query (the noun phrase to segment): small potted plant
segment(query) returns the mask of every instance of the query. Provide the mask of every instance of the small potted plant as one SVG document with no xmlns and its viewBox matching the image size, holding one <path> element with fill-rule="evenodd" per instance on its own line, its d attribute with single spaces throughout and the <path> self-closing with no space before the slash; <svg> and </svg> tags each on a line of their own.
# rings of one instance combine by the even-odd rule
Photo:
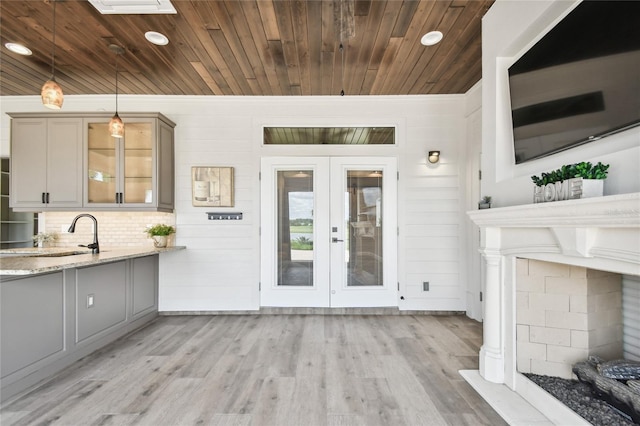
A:
<svg viewBox="0 0 640 426">
<path fill-rule="evenodd" d="M 154 246 L 160 248 L 167 246 L 167 239 L 171 234 L 175 233 L 175 229 L 173 226 L 164 224 L 157 224 L 147 228 L 145 231 L 148 235 L 148 236 L 154 240 Z"/>
<path fill-rule="evenodd" d="M 491 208 L 491 204 L 492 198 L 491 196 L 484 196 L 480 201 L 478 205 L 479 209 L 486 209 Z"/>
<path fill-rule="evenodd" d="M 39 232 L 39 233 L 33 236 L 34 245 L 35 245 L 39 248 L 49 247 L 51 243 L 53 243 L 57 237 L 58 236 L 54 233 Z"/>
</svg>

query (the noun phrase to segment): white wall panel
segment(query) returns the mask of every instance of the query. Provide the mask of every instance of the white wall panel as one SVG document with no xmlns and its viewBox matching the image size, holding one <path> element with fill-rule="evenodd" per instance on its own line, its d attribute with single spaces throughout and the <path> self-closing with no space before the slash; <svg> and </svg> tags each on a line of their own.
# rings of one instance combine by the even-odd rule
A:
<svg viewBox="0 0 640 426">
<path fill-rule="evenodd" d="M 609 174 L 604 184 L 604 195 L 640 192 L 640 179 L 628 179 L 628 176 L 636 176 L 638 160 L 640 156 L 640 126 L 607 137 L 542 158 L 516 165 L 514 159 L 507 68 L 582 0 L 547 0 L 542 1 L 496 1 L 483 17 L 482 34 L 482 140 L 483 154 L 482 161 L 484 177 L 482 184 L 483 195 L 493 195 L 494 207 L 527 204 L 532 204 L 532 184 L 530 176 L 557 169 L 563 165 L 583 161 L 610 163 Z"/>
<path fill-rule="evenodd" d="M 163 254 L 160 263 L 160 311 L 252 310 L 259 309 L 260 238 L 259 234 L 261 201 L 259 180 L 260 158 L 264 156 L 387 156 L 398 158 L 400 176 L 397 201 L 399 222 L 398 273 L 402 309 L 444 310 L 465 311 L 466 274 L 461 232 L 464 215 L 461 205 L 466 196 L 463 175 L 465 164 L 465 99 L 464 95 L 387 97 L 183 97 L 123 95 L 119 98 L 123 111 L 160 111 L 175 122 L 176 170 L 176 244 L 187 246 L 187 250 Z M 262 125 L 365 126 L 396 125 L 397 144 L 392 146 L 262 146 Z M 235 207 L 193 207 L 191 201 L 191 166 L 234 166 Z M 112 96 L 66 96 L 65 111 L 91 111 L 112 109 Z M 0 106 L 1 112 L 42 111 L 39 96 L 27 97 L 4 97 Z M 240 211 L 244 215 L 242 221 L 208 221 L 206 211 Z M 6 155 L 8 116 L 2 113 L 0 131 L 2 154 Z M 441 162 L 437 165 L 428 164 L 426 158 L 428 150 L 441 150 Z M 422 281 L 430 281 L 430 292 L 422 291 Z"/>
</svg>

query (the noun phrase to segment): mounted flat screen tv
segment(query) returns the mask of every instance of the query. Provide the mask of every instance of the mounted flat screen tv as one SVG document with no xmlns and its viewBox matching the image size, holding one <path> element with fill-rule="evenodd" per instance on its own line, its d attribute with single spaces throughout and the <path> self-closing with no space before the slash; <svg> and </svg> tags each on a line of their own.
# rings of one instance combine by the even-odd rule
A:
<svg viewBox="0 0 640 426">
<path fill-rule="evenodd" d="M 583 1 L 509 68 L 509 83 L 516 164 L 542 157 L 640 125 L 640 1 Z"/>
</svg>

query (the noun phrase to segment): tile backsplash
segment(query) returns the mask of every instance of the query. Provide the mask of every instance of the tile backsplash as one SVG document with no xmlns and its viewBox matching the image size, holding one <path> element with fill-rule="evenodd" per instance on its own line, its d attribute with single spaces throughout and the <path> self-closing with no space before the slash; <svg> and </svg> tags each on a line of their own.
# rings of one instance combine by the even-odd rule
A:
<svg viewBox="0 0 640 426">
<path fill-rule="evenodd" d="M 154 241 L 144 232 L 147 226 L 161 223 L 175 226 L 175 214 L 154 212 L 46 212 L 39 215 L 40 232 L 56 233 L 57 237 L 52 246 L 63 247 L 75 246 L 79 244 L 90 244 L 93 240 L 93 221 L 89 218 L 82 218 L 77 221 L 75 233 L 66 232 L 74 218 L 80 213 L 89 213 L 96 217 L 98 224 L 98 235 L 101 248 L 105 247 L 152 246 Z"/>
</svg>

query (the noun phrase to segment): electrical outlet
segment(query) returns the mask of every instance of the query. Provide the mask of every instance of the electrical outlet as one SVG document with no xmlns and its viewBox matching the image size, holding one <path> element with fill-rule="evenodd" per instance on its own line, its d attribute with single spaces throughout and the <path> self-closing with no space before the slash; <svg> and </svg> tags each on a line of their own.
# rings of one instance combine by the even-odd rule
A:
<svg viewBox="0 0 640 426">
<path fill-rule="evenodd" d="M 87 308 L 90 308 L 94 306 L 95 298 L 94 294 L 90 294 L 88 295 L 87 296 Z"/>
<path fill-rule="evenodd" d="M 425 282 L 423 282 L 423 291 L 429 291 L 429 282 L 427 281 Z"/>
</svg>

